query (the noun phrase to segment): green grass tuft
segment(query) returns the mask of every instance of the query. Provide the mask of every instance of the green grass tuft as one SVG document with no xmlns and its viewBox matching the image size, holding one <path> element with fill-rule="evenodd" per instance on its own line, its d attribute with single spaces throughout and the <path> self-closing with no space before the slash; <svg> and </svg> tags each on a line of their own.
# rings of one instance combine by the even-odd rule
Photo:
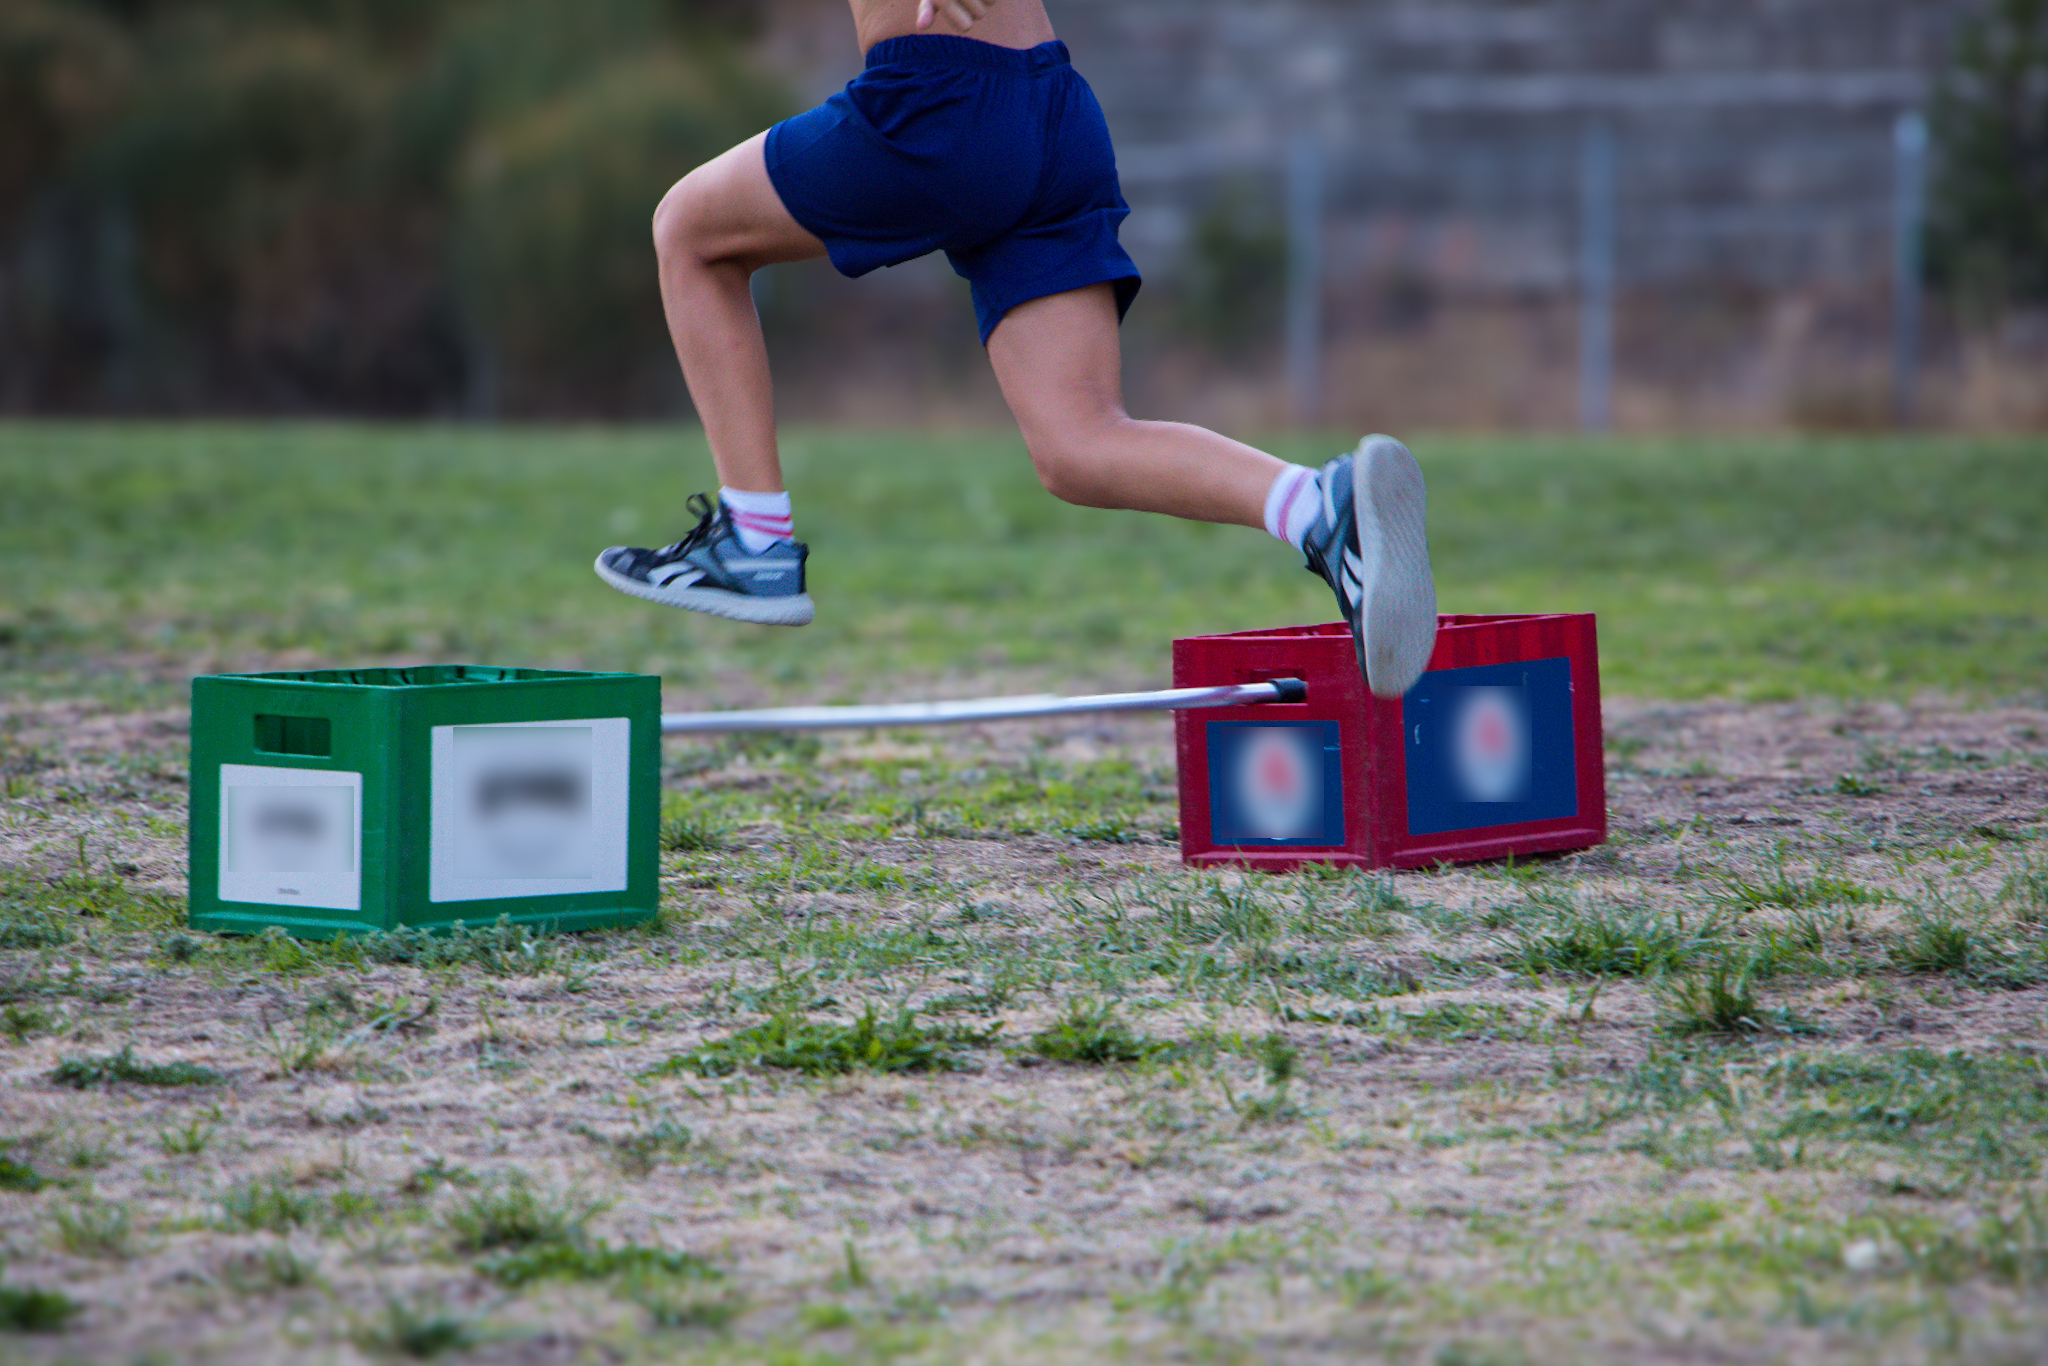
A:
<svg viewBox="0 0 2048 1366">
<path fill-rule="evenodd" d="M 224 1275 L 231 1285 L 243 1293 L 262 1293 L 303 1289 L 322 1284 L 317 1261 L 300 1255 L 287 1244 L 281 1243 L 239 1255 L 224 1266 Z"/>
<path fill-rule="evenodd" d="M 1388 1008 L 1378 1017 L 1388 1031 L 1417 1039 L 1448 1042 L 1521 1037 L 1529 1032 L 1518 1024 L 1513 1007 L 1482 1002 L 1437 1002 L 1419 1011 L 1405 1012 Z"/>
<path fill-rule="evenodd" d="M 617 1248 L 602 1242 L 545 1241 L 481 1261 L 479 1271 L 511 1289 L 546 1280 L 594 1281 L 628 1277 L 639 1278 L 715 1279 L 723 1274 L 714 1266 L 693 1254 L 628 1244 Z"/>
<path fill-rule="evenodd" d="M 682 853 L 712 852 L 729 847 L 734 830 L 732 822 L 707 805 L 673 794 L 664 800 L 659 835 L 661 847 L 671 852 Z"/>
<path fill-rule="evenodd" d="M 49 1074 L 50 1081 L 77 1089 L 123 1083 L 164 1087 L 224 1085 L 229 1077 L 214 1069 L 189 1062 L 151 1063 L 137 1059 L 130 1044 L 116 1054 L 79 1056 L 62 1060 Z"/>
<path fill-rule="evenodd" d="M 218 1125 L 199 1118 L 193 1118 L 182 1125 L 159 1130 L 159 1145 L 166 1156 L 196 1156 L 207 1150 L 217 1132 Z"/>
<path fill-rule="evenodd" d="M 35 1193 L 44 1189 L 51 1183 L 28 1164 L 12 1157 L 0 1156 L 0 1189 L 22 1193 Z"/>
<path fill-rule="evenodd" d="M 789 1070 L 815 1075 L 831 1075 L 862 1071 L 893 1073 L 966 1070 L 972 1066 L 961 1050 L 993 1046 L 1001 1025 L 981 1029 L 920 1024 L 908 1008 L 884 1017 L 871 1005 L 850 1024 L 816 1020 L 788 1011 L 664 1062 L 646 1075 L 673 1076 L 687 1071 L 706 1077 L 729 1075 L 745 1066 Z"/>
<path fill-rule="evenodd" d="M 55 1333 L 63 1331 L 80 1310 L 80 1306 L 61 1292 L 28 1287 L 0 1284 L 0 1332 L 27 1333 Z"/>
<path fill-rule="evenodd" d="M 1571 901 L 1531 900 L 1544 915 L 1541 923 L 1518 925 L 1507 945 L 1507 965 L 1530 975 L 1550 973 L 1583 977 L 1642 977 L 1686 971 L 1703 953 L 1716 949 L 1719 942 L 1683 928 L 1672 918 L 1650 909 L 1603 903 L 1583 904 Z"/>
<path fill-rule="evenodd" d="M 1847 879 L 1826 875 L 1802 878 L 1789 875 L 1780 868 L 1754 880 L 1735 872 L 1722 879 L 1720 899 L 1738 910 L 1750 911 L 1766 907 L 1781 907 L 1794 910 L 1830 905 L 1856 905 L 1873 904 L 1884 900 L 1882 894 Z"/>
<path fill-rule="evenodd" d="M 724 1332 L 747 1308 L 744 1297 L 729 1291 L 707 1294 L 701 1289 L 667 1276 L 629 1278 L 625 1286 L 626 1295 L 647 1313 L 653 1326 L 660 1328 Z"/>
<path fill-rule="evenodd" d="M 591 1219 L 608 1207 L 604 1201 L 587 1201 L 574 1192 L 549 1192 L 538 1189 L 522 1172 L 515 1171 L 507 1178 L 491 1183 L 458 1199 L 442 1216 L 456 1251 L 469 1254 L 552 1245 L 566 1245 L 578 1242 Z"/>
<path fill-rule="evenodd" d="M 628 1175 L 645 1176 L 662 1164 L 683 1155 L 695 1141 L 692 1131 L 670 1119 L 665 1118 L 646 1127 L 622 1134 L 608 1135 L 585 1126 L 578 1126 L 572 1130 L 608 1149 L 622 1170 Z"/>
<path fill-rule="evenodd" d="M 2030 926 L 2039 926 L 2048 923 L 2048 857 L 2030 854 L 2023 866 L 2010 873 L 2004 881 L 1998 894 L 1997 901 L 2015 921 Z"/>
<path fill-rule="evenodd" d="M 36 1007 L 8 1003 L 0 1012 L 0 1031 L 17 1044 L 26 1042 L 34 1037 L 53 1032 L 59 1027 L 59 1020 L 49 1012 Z"/>
<path fill-rule="evenodd" d="M 1052 1062 L 1075 1065 L 1098 1065 L 1137 1062 L 1164 1050 L 1166 1045 L 1132 1030 L 1107 1003 L 1076 1002 L 1056 1021 L 1029 1038 L 1026 1046 L 1029 1053 Z"/>
<path fill-rule="evenodd" d="M 425 1360 L 478 1346 L 482 1339 L 473 1320 L 451 1312 L 430 1301 L 409 1302 L 392 1297 L 385 1302 L 381 1314 L 366 1322 L 358 1323 L 351 1336 L 357 1346 L 372 1354 Z"/>
<path fill-rule="evenodd" d="M 1660 980 L 1654 985 L 1663 1032 L 1676 1037 L 1707 1035 L 1751 1036 L 1763 1034 L 1818 1034 L 1818 1028 L 1785 1008 L 1768 1008 L 1761 1002 L 1748 968 L 1723 961 L 1702 972 L 1688 973 Z"/>
<path fill-rule="evenodd" d="M 265 1231 L 281 1234 L 313 1224 L 321 1218 L 324 1203 L 316 1194 L 297 1190 L 280 1177 L 239 1182 L 220 1198 L 222 1226 L 235 1231 Z"/>
<path fill-rule="evenodd" d="M 1983 917 L 1939 903 L 1911 907 L 1885 944 L 1885 952 L 1894 967 L 1907 973 L 1946 974 L 2013 987 L 2030 985 L 2042 975 L 2043 967 L 2039 952 L 2017 955 L 1984 928 Z"/>
<path fill-rule="evenodd" d="M 66 1251 L 82 1257 L 119 1261 L 131 1258 L 138 1249 L 131 1210 L 127 1205 L 95 1200 L 83 1200 L 72 1206 L 56 1208 L 53 1215 L 60 1243 Z"/>
<path fill-rule="evenodd" d="M 32 950 L 65 946 L 75 941 L 76 931 L 56 915 L 11 902 L 0 906 L 0 950 Z"/>
</svg>

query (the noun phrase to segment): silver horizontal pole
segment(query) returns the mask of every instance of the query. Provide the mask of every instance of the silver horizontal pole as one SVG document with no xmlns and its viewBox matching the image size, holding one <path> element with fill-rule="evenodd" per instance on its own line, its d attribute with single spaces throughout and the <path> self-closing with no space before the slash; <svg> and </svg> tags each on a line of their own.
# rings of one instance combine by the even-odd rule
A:
<svg viewBox="0 0 2048 1366">
<path fill-rule="evenodd" d="M 695 734 L 953 724 L 1117 711 L 1169 711 L 1303 701 L 1307 686 L 1300 680 L 1284 679 L 1250 684 L 1068 697 L 1046 694 L 953 701 L 843 706 L 824 706 L 666 714 L 662 719 L 663 734 Z"/>
</svg>

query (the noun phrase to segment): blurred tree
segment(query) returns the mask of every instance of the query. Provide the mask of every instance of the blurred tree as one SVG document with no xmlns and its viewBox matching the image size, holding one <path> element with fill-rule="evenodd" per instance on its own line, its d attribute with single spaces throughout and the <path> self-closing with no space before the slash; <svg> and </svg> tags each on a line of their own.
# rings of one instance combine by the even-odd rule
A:
<svg viewBox="0 0 2048 1366">
<path fill-rule="evenodd" d="M 1193 225 L 1185 274 L 1176 293 L 1188 330 L 1221 356 L 1234 360 L 1271 343 L 1279 328 L 1286 288 L 1287 247 L 1283 228 L 1273 206 L 1272 190 L 1252 181 L 1233 180 L 1225 184 Z"/>
<path fill-rule="evenodd" d="M 663 335 L 648 225 L 653 206 L 674 178 L 783 113 L 780 92 L 744 60 L 745 7 L 698 0 L 0 0 L 0 402 L 12 407 L 386 412 L 622 412 L 674 407 L 681 392 Z"/>
<path fill-rule="evenodd" d="M 1975 313 L 1992 312 L 2007 304 L 2048 304 L 2048 0 L 1994 0 L 1987 11 L 1961 30 L 1952 68 L 1938 89 L 1932 119 L 1936 159 L 1929 247 L 1929 270 L 1935 282 Z"/>
<path fill-rule="evenodd" d="M 0 6 L 0 406 L 21 407 L 42 396 L 77 402 L 79 377 L 96 371 L 106 344 L 106 311 L 90 289 L 91 217 L 80 196 L 65 184 L 66 169 L 112 117 L 133 74 L 133 53 L 118 25 L 89 8 L 47 0 L 10 0 Z M 37 346 L 8 346 L 10 333 L 33 334 Z"/>
<path fill-rule="evenodd" d="M 668 344 L 655 278 L 649 219 L 658 199 L 682 173 L 788 113 L 781 96 L 746 68 L 729 32 L 688 14 L 678 43 L 671 8 L 646 0 L 580 0 L 574 24 L 535 22 L 559 9 L 559 0 L 521 0 L 478 10 L 449 51 L 484 116 L 463 163 L 459 187 L 459 244 L 467 315 L 491 348 L 479 406 L 527 411 L 648 411 L 687 402 Z"/>
</svg>

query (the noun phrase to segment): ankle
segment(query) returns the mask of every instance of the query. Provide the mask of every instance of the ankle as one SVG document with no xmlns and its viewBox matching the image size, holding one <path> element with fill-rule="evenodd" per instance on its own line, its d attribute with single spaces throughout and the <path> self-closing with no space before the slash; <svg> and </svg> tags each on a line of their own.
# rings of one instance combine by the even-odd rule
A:
<svg viewBox="0 0 2048 1366">
<path fill-rule="evenodd" d="M 1275 478 L 1266 496 L 1263 523 L 1270 534 L 1299 550 L 1321 511 L 1320 486 L 1317 471 L 1301 465 L 1287 465 Z"/>
<path fill-rule="evenodd" d="M 761 554 L 775 545 L 794 540 L 792 497 L 785 491 L 767 493 L 721 488 L 720 499 L 743 547 L 749 554 Z"/>
</svg>

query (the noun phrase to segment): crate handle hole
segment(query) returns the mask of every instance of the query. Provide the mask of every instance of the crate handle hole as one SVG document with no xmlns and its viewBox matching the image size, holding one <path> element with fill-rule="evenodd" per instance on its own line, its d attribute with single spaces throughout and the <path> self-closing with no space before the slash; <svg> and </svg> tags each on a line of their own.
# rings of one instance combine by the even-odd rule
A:
<svg viewBox="0 0 2048 1366">
<path fill-rule="evenodd" d="M 254 718 L 254 748 L 261 753 L 305 757 L 332 758 L 332 727 L 328 718 L 258 714 Z"/>
</svg>

